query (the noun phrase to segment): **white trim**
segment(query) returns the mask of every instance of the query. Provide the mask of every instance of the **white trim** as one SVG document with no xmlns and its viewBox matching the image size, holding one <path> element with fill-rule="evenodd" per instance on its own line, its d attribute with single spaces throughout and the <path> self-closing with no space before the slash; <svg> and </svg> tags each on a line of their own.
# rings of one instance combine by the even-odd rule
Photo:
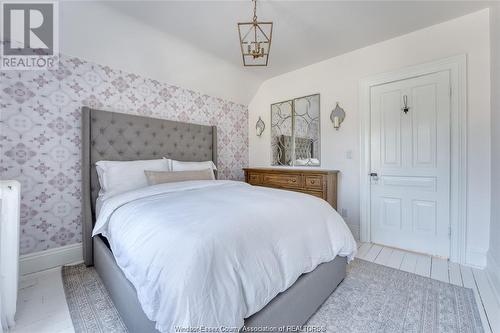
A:
<svg viewBox="0 0 500 333">
<path fill-rule="evenodd" d="M 464 265 L 480 269 L 484 269 L 486 268 L 487 260 L 487 252 L 481 249 L 468 247 L 466 253 L 466 261 Z"/>
<path fill-rule="evenodd" d="M 467 119 L 466 55 L 462 54 L 441 60 L 405 68 L 392 72 L 378 75 L 361 80 L 359 84 L 360 129 L 360 237 L 362 242 L 371 242 L 370 219 L 370 187 L 368 174 L 370 173 L 370 91 L 371 87 L 414 77 L 445 71 L 450 71 L 450 82 L 452 91 L 451 102 L 451 159 L 450 220 L 451 228 L 450 251 L 450 261 L 462 264 L 466 264 L 467 187 Z"/>
<path fill-rule="evenodd" d="M 497 262 L 492 255 L 490 250 L 487 256 L 487 263 L 486 270 L 487 276 L 491 286 L 494 291 L 495 296 L 498 303 L 500 306 L 500 263 Z"/>
<path fill-rule="evenodd" d="M 82 243 L 78 243 L 42 251 L 28 254 L 20 256 L 19 266 L 20 264 L 20 275 L 23 275 L 41 271 L 59 266 L 65 265 L 66 264 L 83 262 L 83 258 Z"/>
</svg>

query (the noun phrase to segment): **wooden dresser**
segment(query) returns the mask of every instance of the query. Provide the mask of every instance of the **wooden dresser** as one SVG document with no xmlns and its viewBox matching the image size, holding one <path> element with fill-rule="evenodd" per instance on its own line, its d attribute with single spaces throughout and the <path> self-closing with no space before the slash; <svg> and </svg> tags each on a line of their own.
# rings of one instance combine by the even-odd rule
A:
<svg viewBox="0 0 500 333">
<path fill-rule="evenodd" d="M 330 203 L 333 208 L 337 209 L 337 181 L 338 171 L 334 170 L 304 169 L 286 168 L 244 168 L 246 182 L 252 185 L 264 186 L 300 192 L 310 194 L 321 198 Z"/>
</svg>

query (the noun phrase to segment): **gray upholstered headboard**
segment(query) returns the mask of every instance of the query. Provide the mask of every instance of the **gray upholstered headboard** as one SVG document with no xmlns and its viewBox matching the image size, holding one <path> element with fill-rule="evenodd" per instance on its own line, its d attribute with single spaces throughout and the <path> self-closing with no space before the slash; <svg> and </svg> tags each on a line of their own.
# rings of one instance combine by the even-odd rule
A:
<svg viewBox="0 0 500 333">
<path fill-rule="evenodd" d="M 83 220 L 82 236 L 85 264 L 93 265 L 92 231 L 95 221 L 95 204 L 100 188 L 95 167 L 95 163 L 100 160 L 134 160 L 157 159 L 164 157 L 185 161 L 204 161 L 211 160 L 217 165 L 217 128 L 212 126 L 193 124 L 105 111 L 95 110 L 84 106 L 82 110 L 82 186 Z"/>
</svg>

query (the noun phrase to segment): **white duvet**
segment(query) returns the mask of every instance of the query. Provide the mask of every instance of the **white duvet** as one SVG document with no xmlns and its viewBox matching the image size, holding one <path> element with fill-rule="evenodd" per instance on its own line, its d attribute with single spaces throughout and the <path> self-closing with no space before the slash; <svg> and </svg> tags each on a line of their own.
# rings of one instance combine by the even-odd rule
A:
<svg viewBox="0 0 500 333">
<path fill-rule="evenodd" d="M 243 182 L 223 181 L 191 181 L 150 186 L 111 197 L 103 202 L 93 235 L 101 233 L 108 238 L 114 255 L 119 266 L 136 289 L 140 303 L 148 318 L 156 322 L 156 328 L 162 332 L 175 332 L 178 328 L 209 327 L 242 327 L 245 318 L 257 312 L 278 294 L 292 285 L 301 274 L 312 271 L 319 264 L 333 260 L 338 255 L 353 259 L 356 249 L 356 243 L 341 216 L 325 201 L 305 194 L 251 186 Z"/>
</svg>

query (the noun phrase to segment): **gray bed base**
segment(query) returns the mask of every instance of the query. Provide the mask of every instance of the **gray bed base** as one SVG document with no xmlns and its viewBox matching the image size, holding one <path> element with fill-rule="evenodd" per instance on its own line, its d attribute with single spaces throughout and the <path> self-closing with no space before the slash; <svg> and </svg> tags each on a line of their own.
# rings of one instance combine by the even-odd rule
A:
<svg viewBox="0 0 500 333">
<path fill-rule="evenodd" d="M 126 160 L 153 159 L 165 156 L 180 160 L 191 161 L 205 161 L 211 159 L 217 165 L 217 129 L 213 126 L 199 125 L 97 110 L 85 107 L 82 111 L 82 185 L 84 262 L 88 266 L 94 265 L 129 331 L 133 333 L 142 333 L 157 332 L 154 323 L 147 318 L 139 303 L 135 289 L 127 279 L 117 264 L 111 251 L 100 236 L 92 239 L 91 234 L 95 221 L 95 202 L 99 189 L 99 185 L 94 164 L 99 160 Z M 303 275 L 288 289 L 276 297 L 260 311 L 245 320 L 245 325 L 251 327 L 277 327 L 285 325 L 298 326 L 305 324 L 309 318 L 321 305 L 345 277 L 347 263 L 345 257 L 336 257 L 333 261 L 319 265 L 314 271 Z"/>
<path fill-rule="evenodd" d="M 266 327 L 299 326 L 304 325 L 308 320 L 331 294 L 345 277 L 346 271 L 346 258 L 337 256 L 334 260 L 320 265 L 310 273 L 304 274 L 288 289 L 278 295 L 260 311 L 245 320 L 245 327 Z M 126 326 L 131 333 L 157 333 L 154 322 L 149 320 L 140 306 L 135 289 L 118 266 L 111 251 L 100 237 L 94 237 L 94 265 L 111 297 Z"/>
</svg>

